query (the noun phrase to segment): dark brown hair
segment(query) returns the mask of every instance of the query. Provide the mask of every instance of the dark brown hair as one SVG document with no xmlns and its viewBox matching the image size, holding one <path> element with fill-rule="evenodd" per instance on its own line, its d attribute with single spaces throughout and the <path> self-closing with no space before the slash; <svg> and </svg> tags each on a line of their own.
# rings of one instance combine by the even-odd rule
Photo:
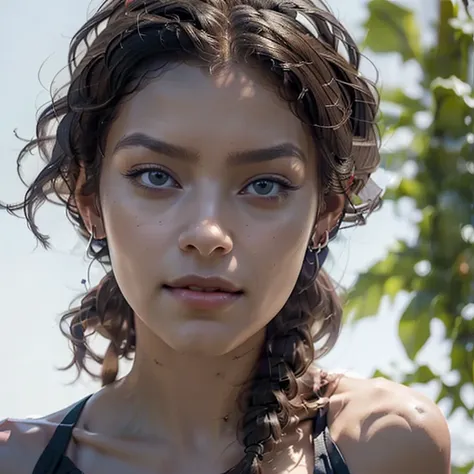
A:
<svg viewBox="0 0 474 474">
<path fill-rule="evenodd" d="M 18 159 L 19 168 L 26 154 L 37 149 L 46 164 L 27 191 L 22 203 L 2 206 L 13 213 L 23 210 L 32 233 L 48 248 L 48 236 L 41 233 L 35 222 L 36 211 L 46 201 L 58 201 L 66 207 L 67 216 L 86 240 L 89 235 L 76 205 L 75 194 L 81 169 L 85 172 L 84 194 L 98 193 L 102 154 L 109 127 L 122 100 L 169 64 L 190 61 L 208 66 L 211 71 L 229 64 L 247 64 L 260 70 L 309 130 L 317 144 L 321 198 L 328 193 L 347 193 L 346 216 L 356 211 L 350 198 L 362 187 L 379 163 L 377 132 L 374 122 L 379 104 L 372 84 L 361 76 L 359 69 L 360 54 L 352 38 L 322 3 L 309 0 L 132 0 L 127 7 L 124 0 L 107 0 L 72 39 L 69 55 L 70 82 L 39 115 L 35 138 L 26 145 Z M 245 396 L 245 414 L 241 423 L 242 442 L 245 447 L 245 457 L 229 472 L 260 473 L 262 456 L 281 440 L 282 431 L 298 421 L 298 409 L 318 402 L 317 396 L 311 400 L 302 396 L 301 382 L 315 359 L 330 350 L 339 333 L 342 313 L 340 301 L 328 276 L 321 270 L 317 276 L 304 265 L 289 300 L 268 326 L 265 345 Z M 92 241 L 90 255 L 109 269 L 101 282 L 84 296 L 79 307 L 70 310 L 62 317 L 62 331 L 71 342 L 74 356 L 70 366 L 91 373 L 86 360 L 92 359 L 102 365 L 102 383 L 111 384 L 117 377 L 120 358 L 133 356 L 135 348 L 134 314 L 120 291 L 111 268 L 107 240 Z M 104 357 L 99 357 L 87 342 L 95 331 L 111 341 Z M 352 173 L 356 176 L 349 189 L 345 189 Z"/>
</svg>

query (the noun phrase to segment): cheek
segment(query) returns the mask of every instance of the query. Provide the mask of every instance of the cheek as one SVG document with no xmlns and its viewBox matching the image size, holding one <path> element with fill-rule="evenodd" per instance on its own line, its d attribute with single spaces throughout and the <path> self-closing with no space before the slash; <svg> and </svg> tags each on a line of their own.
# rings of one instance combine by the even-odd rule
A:
<svg viewBox="0 0 474 474">
<path fill-rule="evenodd" d="M 157 281 L 156 268 L 161 256 L 158 252 L 165 247 L 164 240 L 167 236 L 163 234 L 166 227 L 157 215 L 151 216 L 145 212 L 131 192 L 127 192 L 127 186 L 107 182 L 103 188 L 107 190 L 102 197 L 102 207 L 109 251 L 113 270 L 118 284 L 129 303 L 133 306 L 137 299 L 146 298 L 145 293 L 154 288 L 150 282 Z"/>
<path fill-rule="evenodd" d="M 290 295 L 295 285 L 301 269 L 306 251 L 307 245 L 307 239 L 297 238 L 293 239 L 293 245 L 286 247 L 279 245 L 267 245 L 268 250 L 261 256 L 267 258 L 266 262 L 262 263 L 261 278 L 257 281 L 260 291 L 260 296 L 268 302 L 275 300 L 276 306 L 280 306 L 276 312 L 279 311 Z"/>
<path fill-rule="evenodd" d="M 108 196 L 104 199 L 103 210 L 105 226 L 111 259 L 113 260 L 114 268 L 124 259 L 131 259 L 132 261 L 137 258 L 133 254 L 139 250 L 139 246 L 133 244 L 137 239 L 141 231 L 140 220 L 127 200 L 121 200 L 112 196 Z"/>
<path fill-rule="evenodd" d="M 273 318 L 281 309 L 288 299 L 296 283 L 304 261 L 312 229 L 311 211 L 305 202 L 306 212 L 293 212 L 285 222 L 280 222 L 279 227 L 270 235 L 262 230 L 256 238 L 255 252 L 251 260 L 252 274 L 252 292 L 258 300 L 256 304 L 265 315 L 266 320 Z"/>
</svg>

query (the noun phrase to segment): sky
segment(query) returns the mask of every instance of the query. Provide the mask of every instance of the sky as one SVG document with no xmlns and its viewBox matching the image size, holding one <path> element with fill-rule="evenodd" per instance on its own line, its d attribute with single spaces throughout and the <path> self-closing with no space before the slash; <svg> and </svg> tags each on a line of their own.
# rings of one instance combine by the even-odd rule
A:
<svg viewBox="0 0 474 474">
<path fill-rule="evenodd" d="M 83 257 L 85 243 L 79 240 L 60 208 L 47 204 L 39 214 L 40 230 L 50 235 L 53 249 L 47 252 L 37 245 L 24 221 L 0 212 L 0 371 L 2 389 L 0 393 L 0 419 L 46 414 L 68 405 L 100 387 L 85 376 L 73 383 L 75 373 L 56 370 L 69 362 L 70 354 L 67 344 L 58 327 L 59 316 L 82 291 L 81 281 L 86 275 L 87 263 Z M 37 111 L 49 99 L 49 87 L 56 74 L 65 67 L 68 41 L 98 3 L 87 0 L 62 0 L 9 2 L 2 0 L 0 7 L 0 61 L 2 72 L 0 76 L 0 102 L 2 109 L 0 124 L 0 200 L 10 202 L 21 199 L 25 190 L 16 173 L 16 157 L 22 145 L 13 132 L 26 139 L 33 136 Z M 397 320 L 408 299 L 402 294 L 393 305 L 384 302 L 378 314 L 354 327 L 345 327 L 333 352 L 321 362 L 327 367 L 369 376 L 376 365 L 391 373 L 410 367 L 397 336 Z M 367 226 L 348 231 L 331 247 L 332 257 L 327 267 L 334 278 L 344 286 L 350 285 L 358 273 L 383 256 L 398 238 L 409 240 L 416 238 L 409 207 L 399 213 L 388 202 L 382 210 L 371 216 Z M 395 57 L 385 58 L 371 58 L 380 73 L 380 84 L 384 87 L 403 84 L 416 92 L 417 68 L 410 64 L 404 65 Z M 327 0 L 338 17 L 356 37 L 360 37 L 360 23 L 364 17 L 366 0 Z M 432 338 L 420 358 L 442 372 L 447 371 L 447 345 L 442 343 L 442 330 L 434 324 Z M 410 0 L 410 5 L 415 8 L 424 22 L 430 22 L 433 0 Z M 32 156 L 25 171 L 30 178 L 41 169 L 37 157 Z M 452 431 L 456 433 L 469 428 L 463 417 L 456 417 L 451 423 Z M 382 170 L 375 175 L 376 182 L 384 186 L 394 177 Z M 453 453 L 459 458 L 467 446 L 454 440 Z M 396 147 L 397 141 L 410 137 L 392 137 L 385 143 L 385 147 Z M 436 395 L 435 387 L 428 387 L 424 392 L 431 397 Z M 92 279 L 100 277 L 100 269 L 92 267 Z M 364 67 L 369 75 L 376 76 L 368 62 Z M 474 450 L 474 431 L 470 431 L 473 445 Z M 429 34 L 423 39 L 430 41 Z"/>
</svg>

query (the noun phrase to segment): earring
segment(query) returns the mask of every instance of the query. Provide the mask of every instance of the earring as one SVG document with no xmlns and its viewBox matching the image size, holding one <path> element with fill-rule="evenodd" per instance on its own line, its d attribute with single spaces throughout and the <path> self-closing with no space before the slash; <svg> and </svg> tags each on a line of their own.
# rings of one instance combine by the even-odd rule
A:
<svg viewBox="0 0 474 474">
<path fill-rule="evenodd" d="M 88 242 L 84 254 L 86 259 L 88 258 L 92 258 L 90 254 L 90 252 L 92 248 L 92 244 L 95 239 L 96 228 L 93 224 L 92 228 Z M 91 266 L 93 262 L 93 260 L 92 259 L 88 266 L 87 273 L 87 279 L 82 279 L 81 282 L 85 289 L 87 293 L 88 292 L 90 288 L 90 274 Z"/>
<path fill-rule="evenodd" d="M 305 258 L 305 263 L 301 271 L 302 283 L 298 293 L 301 294 L 314 284 L 315 280 L 327 257 L 329 252 L 328 245 L 330 239 L 330 235 L 329 231 L 326 231 L 317 246 L 314 243 L 314 238 L 312 238 L 308 246 Z"/>
<path fill-rule="evenodd" d="M 314 245 L 314 239 L 310 239 L 312 240 L 308 246 L 309 251 L 318 254 L 322 252 L 328 246 L 330 238 L 329 232 L 330 231 L 326 230 L 322 238 L 319 242 L 317 246 Z"/>
<path fill-rule="evenodd" d="M 312 251 L 316 254 L 316 258 L 318 266 L 318 272 L 322 267 L 329 253 L 328 245 L 330 240 L 330 234 L 328 230 L 326 230 L 324 235 L 318 244 L 318 246 Z"/>
</svg>

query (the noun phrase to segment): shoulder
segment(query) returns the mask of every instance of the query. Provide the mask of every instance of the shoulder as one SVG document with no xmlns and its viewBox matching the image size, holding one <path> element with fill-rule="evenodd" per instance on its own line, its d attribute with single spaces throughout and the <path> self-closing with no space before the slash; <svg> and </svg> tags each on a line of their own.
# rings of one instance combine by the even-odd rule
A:
<svg viewBox="0 0 474 474">
<path fill-rule="evenodd" d="M 422 472 L 433 474 L 448 474 L 450 470 L 450 436 L 446 420 L 436 405 L 430 400 L 412 389 L 385 379 L 353 379 L 346 377 L 341 377 L 329 404 L 329 422 L 331 434 L 346 459 L 351 474 L 418 474 Z"/>
<path fill-rule="evenodd" d="M 31 474 L 37 461 L 68 409 L 65 409 L 42 418 L 34 419 L 7 419 L 0 422 L 0 472 L 11 474 Z"/>
</svg>

